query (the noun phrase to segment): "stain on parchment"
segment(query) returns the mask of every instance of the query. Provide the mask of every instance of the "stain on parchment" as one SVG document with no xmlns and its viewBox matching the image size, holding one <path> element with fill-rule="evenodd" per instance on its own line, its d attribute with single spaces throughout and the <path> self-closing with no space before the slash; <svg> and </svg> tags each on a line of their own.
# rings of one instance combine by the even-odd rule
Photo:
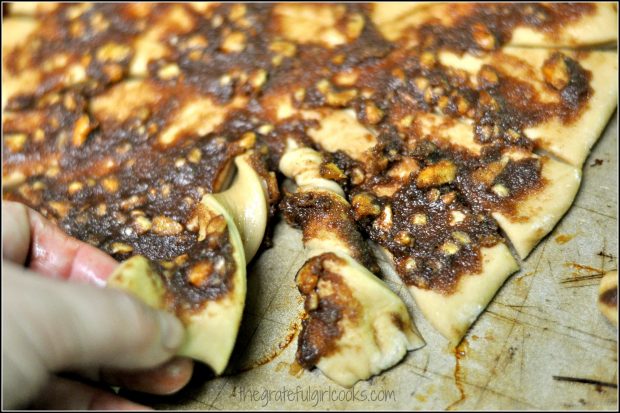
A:
<svg viewBox="0 0 620 413">
<path fill-rule="evenodd" d="M 561 234 L 555 237 L 556 244 L 557 243 L 562 245 L 572 240 L 577 234 Z"/>
<path fill-rule="evenodd" d="M 461 360 L 466 357 L 470 349 L 468 341 L 464 338 L 454 350 L 455 358 L 455 363 L 454 376 L 455 384 L 458 390 L 460 395 L 459 399 L 449 405 L 445 410 L 450 410 L 456 407 L 466 399 L 466 396 L 463 383 L 465 380 L 465 375 L 461 365 Z"/>
</svg>

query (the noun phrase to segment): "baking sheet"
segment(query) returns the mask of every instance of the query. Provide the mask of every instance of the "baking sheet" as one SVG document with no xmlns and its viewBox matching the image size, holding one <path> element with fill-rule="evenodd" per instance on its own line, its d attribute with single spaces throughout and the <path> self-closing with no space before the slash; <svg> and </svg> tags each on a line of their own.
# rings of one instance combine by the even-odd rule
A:
<svg viewBox="0 0 620 413">
<path fill-rule="evenodd" d="M 386 409 L 617 409 L 617 332 L 598 311 L 596 303 L 601 272 L 617 268 L 618 236 L 617 222 L 618 180 L 617 120 L 615 115 L 585 164 L 582 186 L 573 206 L 556 228 L 522 264 L 522 269 L 509 279 L 467 335 L 457 354 L 448 349 L 447 342 L 424 320 L 406 291 L 397 283 L 387 282 L 409 305 L 417 326 L 427 343 L 424 348 L 410 353 L 395 368 L 347 390 L 330 381 L 317 370 L 311 372 L 299 370 L 294 362 L 297 341 L 296 334 L 302 302 L 294 283 L 294 275 L 305 260 L 300 233 L 281 223 L 275 228 L 274 247 L 263 252 L 249 270 L 247 307 L 237 345 L 228 369 L 223 377 L 214 378 L 203 368 L 198 368 L 191 383 L 177 395 L 157 398 L 133 394 L 129 397 L 162 409 Z"/>
</svg>

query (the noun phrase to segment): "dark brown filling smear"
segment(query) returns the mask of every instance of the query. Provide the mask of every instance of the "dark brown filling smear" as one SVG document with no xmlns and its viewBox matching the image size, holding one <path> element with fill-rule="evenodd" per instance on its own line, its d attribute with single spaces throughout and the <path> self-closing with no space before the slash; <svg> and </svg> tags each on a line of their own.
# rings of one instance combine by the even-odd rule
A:
<svg viewBox="0 0 620 413">
<path fill-rule="evenodd" d="M 314 367 L 321 357 L 331 354 L 337 350 L 336 342 L 343 332 L 341 321 L 346 319 L 350 322 L 354 322 L 356 318 L 361 317 L 361 308 L 358 303 L 353 297 L 350 290 L 339 275 L 329 271 L 325 266 L 326 261 L 344 265 L 345 263 L 334 254 L 326 253 L 308 260 L 299 271 L 296 277 L 296 281 L 299 291 L 305 298 L 304 306 L 308 316 L 302 322 L 302 330 L 299 337 L 299 343 L 296 357 L 298 362 L 305 368 L 310 369 Z M 327 295 L 319 293 L 318 284 L 321 281 L 328 283 L 333 291 Z"/>
<path fill-rule="evenodd" d="M 338 195 L 321 192 L 300 192 L 285 197 L 280 206 L 286 220 L 291 225 L 302 229 L 304 241 L 321 237 L 322 232 L 328 232 L 346 245 L 352 252 L 351 256 L 367 268 L 374 272 L 378 272 L 378 267 L 371 252 L 362 237 L 354 220 L 351 209 L 347 204 L 343 202 Z"/>
<path fill-rule="evenodd" d="M 27 181 L 3 189 L 3 198 L 22 201 L 54 220 L 68 233 L 103 249 L 119 260 L 140 253 L 161 264 L 173 292 L 185 306 L 197 306 L 202 300 L 215 299 L 230 289 L 231 265 L 198 287 L 188 281 L 193 265 L 218 262 L 220 257 L 231 264 L 230 240 L 197 241 L 197 232 L 187 228 L 200 196 L 213 191 L 232 159 L 244 150 L 238 143 L 247 132 L 256 135 L 255 149 L 260 155 L 263 177 L 276 170 L 288 137 L 315 148 L 306 131 L 318 123 L 294 116 L 278 122 L 269 99 L 292 93 L 294 108 L 354 108 L 361 123 L 376 130 L 378 144 L 363 164 L 340 152 L 323 155 L 346 175 L 340 180 L 352 210 L 309 195 L 295 195 L 278 204 L 278 190 L 271 175 L 270 194 L 272 214 L 279 205 L 290 222 L 303 226 L 333 215 L 342 218 L 328 225 L 353 244 L 364 244 L 356 231 L 386 247 L 395 257 L 397 268 L 406 283 L 449 293 L 461 274 L 478 272 L 481 266 L 480 249 L 502 241 L 489 211 L 513 212 L 517 201 L 543 188 L 542 162 L 532 157 L 506 163 L 501 159 L 508 149 L 534 150 L 534 144 L 522 131 L 554 117 L 568 124 L 580 114 L 591 96 L 590 73 L 562 52 L 552 55 L 542 68 L 548 86 L 560 95 L 557 103 L 543 103 L 535 88 L 497 67 L 482 66 L 475 84 L 467 73 L 440 64 L 435 52 L 440 49 L 482 52 L 480 38 L 489 32 L 494 40 L 491 51 L 502 47 L 516 26 L 531 26 L 550 33 L 592 11 L 592 5 L 470 5 L 452 28 L 430 23 L 416 30 L 423 43 L 411 49 L 385 40 L 370 19 L 365 5 L 347 3 L 336 29 L 346 29 L 349 16 L 361 15 L 363 30 L 343 44 L 330 48 L 317 43 L 300 44 L 285 39 L 271 4 L 245 4 L 242 18 L 237 16 L 240 5 L 222 4 L 203 14 L 186 5 L 155 4 L 142 16 L 135 5 L 96 4 L 74 19 L 66 5 L 41 18 L 43 29 L 23 47 L 7 56 L 8 71 L 18 72 L 24 54 L 26 67 L 38 67 L 60 51 L 69 51 L 68 60 L 90 59 L 86 80 L 64 91 L 58 76 L 48 76 L 32 96 L 18 96 L 8 103 L 14 117 L 3 123 L 3 165 L 6 172 L 22 171 Z M 145 117 L 137 114 L 122 124 L 98 124 L 89 113 L 88 99 L 127 78 L 136 36 L 166 17 L 174 7 L 182 7 L 195 23 L 184 33 L 163 29 L 161 39 L 170 50 L 166 57 L 149 63 L 149 81 L 169 90 L 166 101 Z M 167 149 L 154 144 L 170 113 L 190 95 L 174 92 L 181 84 L 192 93 L 206 94 L 222 105 L 239 96 L 247 100 L 246 108 L 229 113 L 222 125 L 206 136 L 185 136 Z M 436 136 L 423 134 L 415 123 L 415 113 L 440 113 L 446 119 L 463 117 L 474 122 L 476 141 L 483 147 L 480 156 L 441 142 Z M 419 186 L 420 172 L 434 165 L 452 165 L 454 178 L 440 183 Z M 97 49 L 110 42 L 130 47 L 129 55 L 105 64 L 96 59 Z M 85 115 L 89 120 L 82 145 L 71 145 L 74 129 Z M 241 51 L 227 52 L 222 47 L 231 33 L 239 33 L 244 45 Z M 396 178 L 389 172 L 403 159 L 418 168 Z M 181 77 L 160 79 L 161 70 L 171 63 L 177 64 Z M 373 187 L 395 184 L 394 194 L 373 196 Z M 347 86 L 338 82 L 339 74 L 358 71 L 358 78 Z M 374 270 L 371 254 L 361 247 L 360 261 Z M 450 225 L 456 211 L 464 215 L 458 223 Z M 391 223 L 386 224 L 385 208 L 391 208 Z M 51 100 L 49 91 L 59 92 L 59 101 Z M 404 122 L 410 114 L 414 122 Z"/>
<path fill-rule="evenodd" d="M 478 53 L 496 49 L 511 40 L 513 30 L 518 27 L 526 27 L 541 31 L 552 38 L 563 25 L 569 24 L 594 11 L 596 7 L 592 4 L 578 3 L 568 4 L 541 4 L 535 3 L 521 4 L 517 3 L 495 4 L 473 4 L 461 8 L 465 10 L 462 16 L 457 18 L 452 27 L 447 28 L 431 22 L 423 25 L 419 30 L 420 41 L 428 48 L 440 48 L 463 52 L 471 52 Z"/>
<path fill-rule="evenodd" d="M 233 287 L 232 281 L 236 266 L 233 257 L 233 249 L 225 226 L 216 234 L 207 234 L 205 239 L 198 241 L 198 224 L 190 224 L 203 195 L 212 192 L 215 181 L 241 150 L 236 144 L 237 135 L 231 133 L 225 138 L 217 133 L 199 137 L 189 136 L 176 146 L 162 150 L 156 145 L 157 136 L 149 133 L 149 125 L 165 121 L 161 111 L 146 119 L 130 119 L 117 128 L 105 129 L 94 126 L 87 139 L 79 148 L 75 148 L 70 139 L 60 138 L 73 130 L 80 115 L 68 110 L 62 100 L 43 109 L 45 140 L 26 148 L 26 153 L 5 151 L 5 167 L 11 168 L 27 162 L 35 162 L 39 154 L 53 153 L 56 145 L 62 144 L 57 171 L 51 175 L 52 168 L 46 168 L 44 173 L 31 176 L 19 187 L 5 189 L 3 198 L 22 202 L 39 211 L 56 223 L 70 235 L 103 249 L 119 261 L 138 254 L 156 262 L 159 272 L 163 274 L 172 295 L 170 305 L 175 308 L 196 309 L 207 300 L 214 300 L 227 294 Z M 3 133 L 8 134 L 20 133 L 20 122 L 5 123 Z M 190 273 L 194 274 L 195 282 L 188 281 Z M 83 107 L 77 104 L 74 110 L 79 112 Z M 56 128 L 49 127 L 49 123 L 58 124 Z M 254 163 L 263 164 L 257 156 Z"/>
<path fill-rule="evenodd" d="M 602 303 L 608 306 L 615 307 L 617 308 L 618 304 L 618 289 L 616 288 L 612 288 L 607 290 L 599 296 L 599 301 Z"/>
</svg>

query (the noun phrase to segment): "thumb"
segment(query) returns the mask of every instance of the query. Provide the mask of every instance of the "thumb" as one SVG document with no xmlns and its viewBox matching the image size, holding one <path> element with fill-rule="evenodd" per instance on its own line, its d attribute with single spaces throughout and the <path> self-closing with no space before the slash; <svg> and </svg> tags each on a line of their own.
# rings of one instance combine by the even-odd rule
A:
<svg viewBox="0 0 620 413">
<path fill-rule="evenodd" d="M 124 369 L 138 369 L 149 368 L 160 364 L 172 357 L 182 342 L 184 333 L 181 323 L 173 315 L 150 308 L 123 292 L 80 284 L 64 282 L 39 276 L 13 264 L 4 262 L 3 311 L 8 328 L 14 327 L 14 331 L 6 331 L 4 338 L 13 334 L 24 342 L 18 344 L 34 353 L 49 372 L 53 371 L 96 366 Z"/>
</svg>

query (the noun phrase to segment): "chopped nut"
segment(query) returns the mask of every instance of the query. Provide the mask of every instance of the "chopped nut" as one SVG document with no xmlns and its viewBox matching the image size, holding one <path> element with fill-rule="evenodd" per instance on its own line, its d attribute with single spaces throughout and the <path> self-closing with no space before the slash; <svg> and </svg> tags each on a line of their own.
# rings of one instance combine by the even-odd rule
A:
<svg viewBox="0 0 620 413">
<path fill-rule="evenodd" d="M 253 132 L 245 132 L 237 142 L 240 147 L 244 149 L 250 149 L 254 147 L 256 143 L 256 134 Z"/>
<path fill-rule="evenodd" d="M 27 135 L 22 133 L 16 134 L 8 134 L 4 136 L 4 141 L 7 148 L 12 152 L 20 152 L 23 148 L 27 140 Z"/>
<path fill-rule="evenodd" d="M 450 222 L 449 224 L 453 226 L 454 225 L 461 222 L 465 219 L 466 215 L 463 212 L 456 210 L 452 211 L 451 212 L 451 217 Z"/>
<path fill-rule="evenodd" d="M 378 226 L 381 230 L 385 231 L 389 231 L 391 229 L 393 222 L 393 218 L 392 209 L 390 205 L 386 205 L 381 213 L 377 219 L 374 223 L 374 225 Z"/>
<path fill-rule="evenodd" d="M 51 165 L 45 172 L 45 176 L 50 177 L 52 178 L 57 176 L 60 172 L 60 168 L 56 165 Z"/>
<path fill-rule="evenodd" d="M 263 124 L 265 125 L 261 125 L 257 130 L 259 134 L 265 135 L 269 134 L 274 128 L 274 126 L 270 124 Z"/>
<path fill-rule="evenodd" d="M 111 244 L 110 248 L 110 252 L 113 254 L 119 254 L 117 253 L 123 254 L 127 254 L 132 252 L 134 248 L 127 244 L 119 242 L 115 242 Z"/>
<path fill-rule="evenodd" d="M 436 202 L 439 198 L 441 194 L 441 193 L 437 188 L 433 188 L 427 192 L 427 199 L 431 202 Z"/>
<path fill-rule="evenodd" d="M 77 38 L 81 37 L 84 33 L 86 28 L 84 23 L 82 21 L 78 20 L 72 22 L 69 27 L 69 31 L 72 37 Z"/>
<path fill-rule="evenodd" d="M 157 74 L 160 79 L 167 80 L 178 77 L 180 73 L 180 70 L 177 64 L 171 63 L 166 65 L 159 69 Z"/>
<path fill-rule="evenodd" d="M 42 198 L 41 191 L 36 191 L 31 185 L 23 184 L 18 187 L 18 191 L 21 196 L 25 199 L 32 205 L 40 205 Z M 49 203 L 51 207 L 55 200 Z M 59 209 L 63 207 L 62 205 L 59 205 Z M 65 215 L 59 213 L 62 217 Z"/>
<path fill-rule="evenodd" d="M 296 52 L 296 44 L 286 41 L 278 40 L 270 43 L 269 49 L 273 52 L 286 57 L 293 57 Z"/>
<path fill-rule="evenodd" d="M 495 70 L 492 66 L 487 65 L 483 65 L 479 71 L 477 77 L 479 85 L 485 88 L 496 86 L 499 82 L 498 76 Z"/>
<path fill-rule="evenodd" d="M 2 186 L 5 188 L 11 188 L 16 187 L 20 185 L 26 181 L 26 176 L 23 172 L 19 171 L 13 171 L 7 175 L 2 177 Z"/>
<path fill-rule="evenodd" d="M 221 234 L 226 230 L 227 226 L 226 220 L 223 216 L 219 215 L 212 218 L 209 222 L 206 229 L 207 234 L 219 236 Z"/>
<path fill-rule="evenodd" d="M 120 206 L 124 211 L 132 210 L 136 208 L 137 207 L 144 205 L 144 204 L 146 200 L 144 196 L 141 197 L 137 195 L 133 195 L 128 198 L 121 201 Z"/>
<path fill-rule="evenodd" d="M 226 269 L 226 262 L 223 256 L 217 256 L 214 260 L 214 269 L 217 273 L 222 274 L 223 274 Z"/>
<path fill-rule="evenodd" d="M 103 66 L 102 70 L 105 74 L 107 78 L 110 82 L 115 82 L 121 79 L 123 75 L 123 67 L 119 64 L 114 64 L 116 63 L 112 64 L 107 64 Z"/>
<path fill-rule="evenodd" d="M 438 108 L 443 112 L 445 113 L 448 106 L 450 102 L 450 99 L 446 96 L 441 96 L 438 101 L 437 104 Z"/>
<path fill-rule="evenodd" d="M 416 213 L 415 215 L 414 213 L 411 219 L 411 220 L 414 225 L 426 225 L 427 223 L 427 216 L 424 214 L 420 213 Z"/>
<path fill-rule="evenodd" d="M 413 79 L 413 82 L 415 86 L 418 91 L 423 92 L 430 86 L 430 83 L 428 79 L 420 76 Z"/>
<path fill-rule="evenodd" d="M 420 62 L 423 67 L 427 69 L 429 69 L 433 68 L 436 62 L 436 56 L 432 53 L 428 51 L 424 51 L 420 57 Z"/>
<path fill-rule="evenodd" d="M 315 310 L 317 307 L 318 309 L 319 299 L 318 295 L 315 291 L 311 291 L 306 297 L 306 299 L 304 304 L 304 308 L 306 311 L 310 311 Z"/>
<path fill-rule="evenodd" d="M 456 254 L 459 250 L 460 248 L 458 245 L 451 241 L 446 241 L 441 247 L 441 251 L 447 255 L 452 255 Z"/>
<path fill-rule="evenodd" d="M 105 62 L 109 61 L 116 62 L 120 62 L 126 59 L 131 55 L 132 51 L 129 46 L 110 42 L 102 46 L 97 50 L 96 55 L 97 59 Z"/>
<path fill-rule="evenodd" d="M 188 254 L 183 254 L 178 256 L 174 259 L 174 263 L 178 266 L 180 266 L 184 264 L 188 261 L 189 258 Z"/>
<path fill-rule="evenodd" d="M 401 119 L 399 123 L 401 127 L 407 128 L 411 126 L 413 122 L 413 116 L 411 115 L 407 115 Z"/>
<path fill-rule="evenodd" d="M 340 65 L 344 63 L 345 59 L 345 55 L 341 53 L 340 53 L 331 58 L 331 62 L 336 65 Z"/>
<path fill-rule="evenodd" d="M 353 99 L 358 96 L 358 91 L 355 89 L 348 89 L 339 92 L 335 92 L 331 91 L 327 92 L 326 97 L 326 101 L 329 105 L 336 106 L 345 106 Z"/>
<path fill-rule="evenodd" d="M 306 92 L 304 88 L 300 88 L 296 90 L 295 91 L 293 95 L 294 99 L 298 102 L 302 102 L 304 100 L 305 96 L 305 92 Z"/>
<path fill-rule="evenodd" d="M 260 90 L 265 83 L 267 79 L 267 75 L 268 75 L 267 71 L 263 69 L 256 70 L 250 77 L 249 81 L 250 85 L 255 89 L 253 90 Z"/>
<path fill-rule="evenodd" d="M 89 134 L 93 127 L 92 126 L 88 115 L 84 114 L 76 121 L 73 132 L 72 142 L 74 146 L 79 147 L 85 142 Z"/>
<path fill-rule="evenodd" d="M 395 241 L 398 243 L 405 246 L 411 246 L 413 242 L 413 239 L 408 231 L 400 231 L 396 234 Z"/>
<path fill-rule="evenodd" d="M 225 53 L 237 53 L 241 52 L 245 49 L 246 45 L 246 37 L 244 33 L 240 32 L 232 32 L 227 35 L 222 43 L 221 48 Z"/>
<path fill-rule="evenodd" d="M 543 63 L 542 70 L 545 81 L 550 85 L 557 90 L 562 90 L 567 86 L 570 80 L 570 75 L 568 67 L 566 63 L 565 57 L 561 52 L 556 52 Z"/>
<path fill-rule="evenodd" d="M 447 193 L 442 196 L 441 197 L 442 202 L 447 205 L 451 204 L 456 198 L 456 192 L 452 191 Z"/>
<path fill-rule="evenodd" d="M 226 75 L 221 76 L 219 80 L 219 83 L 222 85 L 227 85 L 231 83 L 232 81 L 232 76 L 228 74 L 224 74 Z"/>
<path fill-rule="evenodd" d="M 317 90 L 323 94 L 325 94 L 332 89 L 329 81 L 326 79 L 321 79 L 315 85 Z"/>
<path fill-rule="evenodd" d="M 202 153 L 200 149 L 198 148 L 193 148 L 189 153 L 187 157 L 188 161 L 195 164 L 199 162 L 201 162 L 200 161 L 202 157 Z"/>
<path fill-rule="evenodd" d="M 465 245 L 470 244 L 471 240 L 468 234 L 462 231 L 456 231 L 452 233 L 452 238 L 461 244 Z"/>
<path fill-rule="evenodd" d="M 387 173 L 388 176 L 395 179 L 404 180 L 408 180 L 411 174 L 419 171 L 419 166 L 415 159 L 409 157 L 405 157 L 391 168 Z"/>
<path fill-rule="evenodd" d="M 429 105 L 433 103 L 434 96 L 432 88 L 428 88 L 424 91 L 424 95 L 423 97 L 425 102 L 429 104 Z"/>
<path fill-rule="evenodd" d="M 36 142 L 40 142 L 44 140 L 45 139 L 45 135 L 44 131 L 40 128 L 37 128 L 34 133 L 33 136 L 34 141 Z"/>
<path fill-rule="evenodd" d="M 183 227 L 181 224 L 170 218 L 165 216 L 157 216 L 153 219 L 152 226 L 152 231 L 159 235 L 177 235 L 183 231 Z"/>
<path fill-rule="evenodd" d="M 180 168 L 186 165 L 187 162 L 186 161 L 184 158 L 179 158 L 177 159 L 176 159 L 174 164 L 176 168 Z"/>
<path fill-rule="evenodd" d="M 238 3 L 231 6 L 230 10 L 229 17 L 231 21 L 235 21 L 241 18 L 245 15 L 247 9 L 245 5 L 243 4 Z"/>
<path fill-rule="evenodd" d="M 207 38 L 201 35 L 197 34 L 192 36 L 183 43 L 183 47 L 189 49 L 200 49 L 205 48 L 209 45 Z"/>
<path fill-rule="evenodd" d="M 491 50 L 495 49 L 496 45 L 496 40 L 494 36 L 486 26 L 480 23 L 477 23 L 472 26 L 472 35 L 474 40 L 482 50 Z"/>
<path fill-rule="evenodd" d="M 105 177 L 101 182 L 102 187 L 108 192 L 110 193 L 114 193 L 118 190 L 119 186 L 119 183 L 116 177 Z"/>
<path fill-rule="evenodd" d="M 448 160 L 442 160 L 433 165 L 429 165 L 420 172 L 416 180 L 416 183 L 419 188 L 425 188 L 438 186 L 452 182 L 456 178 L 457 168 L 455 164 Z"/>
<path fill-rule="evenodd" d="M 521 136 L 518 131 L 515 130 L 511 128 L 506 131 L 506 135 L 511 142 L 517 142 L 521 137 Z"/>
<path fill-rule="evenodd" d="M 81 182 L 75 181 L 68 185 L 68 193 L 71 195 L 73 195 L 83 189 L 83 185 Z"/>
<path fill-rule="evenodd" d="M 73 95 L 71 94 L 66 94 L 63 100 L 63 103 L 66 109 L 70 111 L 76 110 L 77 104 Z"/>
<path fill-rule="evenodd" d="M 417 264 L 415 259 L 411 257 L 407 257 L 404 262 L 404 265 L 403 265 L 406 272 L 408 273 L 412 272 L 417 269 Z"/>
<path fill-rule="evenodd" d="M 38 191 L 42 190 L 46 188 L 46 185 L 41 181 L 36 181 L 32 183 L 32 189 Z"/>
<path fill-rule="evenodd" d="M 152 223 L 147 217 L 143 216 L 137 216 L 134 221 L 134 228 L 139 235 L 143 234 L 147 232 L 151 229 L 152 225 Z"/>
<path fill-rule="evenodd" d="M 348 70 L 346 71 L 338 72 L 333 78 L 335 84 L 339 86 L 344 87 L 352 86 L 356 83 L 359 76 L 359 72 L 355 70 Z"/>
<path fill-rule="evenodd" d="M 110 24 L 104 17 L 102 13 L 94 13 L 91 18 L 91 26 L 95 32 L 102 32 L 108 29 L 108 28 Z"/>
<path fill-rule="evenodd" d="M 350 15 L 346 25 L 345 32 L 349 40 L 353 40 L 360 36 L 365 26 L 364 16 L 358 13 Z"/>
<path fill-rule="evenodd" d="M 478 169 L 472 173 L 472 177 L 477 181 L 482 183 L 486 186 L 490 186 L 503 169 L 505 165 L 501 162 L 492 162 L 487 165 L 482 167 Z"/>
<path fill-rule="evenodd" d="M 321 164 L 320 169 L 320 173 L 323 178 L 336 181 L 346 179 L 346 176 L 342 170 L 335 164 L 330 162 L 331 163 L 327 163 Z"/>
<path fill-rule="evenodd" d="M 364 192 L 355 195 L 352 199 L 352 205 L 354 212 L 355 218 L 359 220 L 360 218 L 368 216 L 374 216 L 378 215 L 381 211 L 380 206 L 377 204 L 376 199 L 373 195 L 366 192 Z"/>
<path fill-rule="evenodd" d="M 365 175 L 362 169 L 358 167 L 356 167 L 352 169 L 351 174 L 351 183 L 354 185 L 359 185 L 363 183 L 365 179 Z"/>
<path fill-rule="evenodd" d="M 161 189 L 161 193 L 164 197 L 168 197 L 170 195 L 171 191 L 171 185 L 169 184 L 164 184 Z"/>
<path fill-rule="evenodd" d="M 508 190 L 504 185 L 500 184 L 497 184 L 492 187 L 492 191 L 498 196 L 503 198 L 508 196 L 509 195 L 509 191 Z"/>
<path fill-rule="evenodd" d="M 457 94 L 456 99 L 456 104 L 457 110 L 460 115 L 465 115 L 469 109 L 469 102 L 462 96 Z"/>
<path fill-rule="evenodd" d="M 70 205 L 69 202 L 63 201 L 50 201 L 47 205 L 51 208 L 62 218 L 68 213 L 70 209 Z"/>
<path fill-rule="evenodd" d="M 116 152 L 119 154 L 124 154 L 128 152 L 132 149 L 132 145 L 130 143 L 126 142 L 127 143 L 122 144 L 116 148 Z"/>
<path fill-rule="evenodd" d="M 213 28 L 216 28 L 222 25 L 224 19 L 221 15 L 217 14 L 216 15 L 215 14 L 211 20 L 211 23 Z"/>
<path fill-rule="evenodd" d="M 384 116 L 384 112 L 376 106 L 374 102 L 370 101 L 366 103 L 365 112 L 365 117 L 368 122 L 373 125 L 378 123 L 382 120 Z"/>
<path fill-rule="evenodd" d="M 208 260 L 203 260 L 192 266 L 188 273 L 188 281 L 193 285 L 197 287 L 201 287 L 208 278 L 213 272 L 213 263 Z"/>
<path fill-rule="evenodd" d="M 95 210 L 96 214 L 101 217 L 105 215 L 107 211 L 107 207 L 106 204 L 102 203 L 98 204 Z"/>
</svg>

